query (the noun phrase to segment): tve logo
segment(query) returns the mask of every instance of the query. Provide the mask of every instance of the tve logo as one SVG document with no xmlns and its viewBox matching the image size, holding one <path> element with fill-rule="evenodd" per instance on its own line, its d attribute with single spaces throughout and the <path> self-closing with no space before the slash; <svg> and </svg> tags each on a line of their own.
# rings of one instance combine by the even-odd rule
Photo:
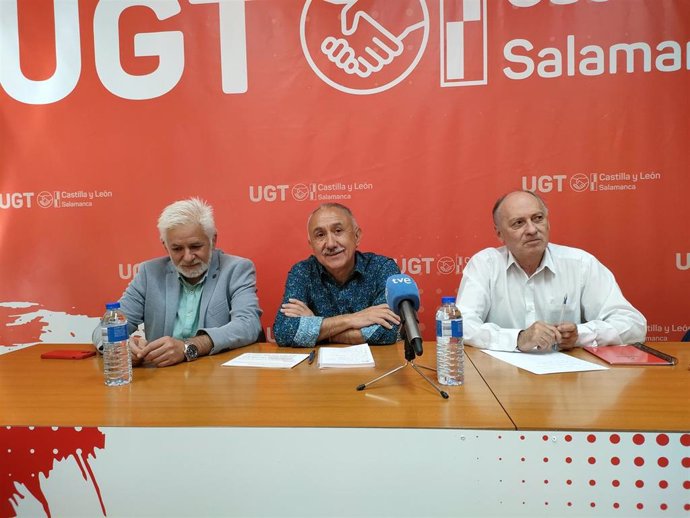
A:
<svg viewBox="0 0 690 518">
<path fill-rule="evenodd" d="M 684 265 L 682 261 L 683 260 L 682 253 L 678 252 L 676 254 L 676 267 L 677 269 L 682 271 L 686 270 L 690 270 L 690 252 L 685 253 L 685 261 Z"/>
<path fill-rule="evenodd" d="M 408 276 L 398 275 L 394 275 L 396 276 L 391 276 L 389 279 L 392 284 L 405 284 L 409 285 L 413 284 L 412 278 Z"/>
</svg>

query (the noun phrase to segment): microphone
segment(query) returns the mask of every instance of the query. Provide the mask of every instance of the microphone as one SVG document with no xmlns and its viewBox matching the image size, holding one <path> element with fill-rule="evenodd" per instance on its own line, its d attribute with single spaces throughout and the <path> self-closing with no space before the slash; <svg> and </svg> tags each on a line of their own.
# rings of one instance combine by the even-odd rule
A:
<svg viewBox="0 0 690 518">
<path fill-rule="evenodd" d="M 397 274 L 389 277 L 386 282 L 386 302 L 393 311 L 400 316 L 403 325 L 406 338 L 411 345 L 416 355 L 420 357 L 423 353 L 422 339 L 418 324 L 417 313 L 420 304 L 418 287 L 414 281 L 410 276 L 403 274 Z"/>
</svg>

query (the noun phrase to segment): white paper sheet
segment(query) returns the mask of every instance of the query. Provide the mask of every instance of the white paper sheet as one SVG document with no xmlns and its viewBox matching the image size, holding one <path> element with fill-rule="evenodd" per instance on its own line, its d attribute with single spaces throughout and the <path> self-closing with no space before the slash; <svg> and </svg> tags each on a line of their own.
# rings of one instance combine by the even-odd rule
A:
<svg viewBox="0 0 690 518">
<path fill-rule="evenodd" d="M 308 358 L 308 354 L 271 353 L 270 353 L 245 353 L 222 364 L 224 366 L 247 367 L 272 368 L 283 368 L 287 369 L 291 368 Z"/>
<path fill-rule="evenodd" d="M 506 352 L 498 351 L 482 350 L 483 352 L 500 360 L 528 371 L 537 374 L 547 374 L 567 372 L 573 372 L 603 370 L 607 370 L 608 367 L 585 361 L 560 352 L 554 352 L 542 354 L 532 353 Z"/>
<path fill-rule="evenodd" d="M 365 343 L 348 347 L 322 347 L 319 349 L 318 368 L 342 368 L 365 367 L 373 367 L 375 364 L 369 345 Z"/>
</svg>

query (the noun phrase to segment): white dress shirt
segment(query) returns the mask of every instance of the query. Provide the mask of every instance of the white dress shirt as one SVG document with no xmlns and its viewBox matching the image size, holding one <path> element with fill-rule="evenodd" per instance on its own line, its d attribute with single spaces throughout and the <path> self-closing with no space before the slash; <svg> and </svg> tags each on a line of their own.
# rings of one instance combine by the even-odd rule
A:
<svg viewBox="0 0 690 518">
<path fill-rule="evenodd" d="M 612 273 L 593 256 L 583 250 L 549 243 L 539 268 L 529 278 L 506 247 L 484 249 L 472 257 L 465 267 L 458 292 L 457 305 L 462 311 L 465 343 L 481 348 L 503 351 L 517 351 L 517 335 L 538 320 L 553 324 L 564 322 L 576 322 L 578 334 L 577 346 L 618 344 L 644 341 L 646 333 L 646 319 L 624 297 Z M 562 304 L 567 295 L 567 304 Z"/>
</svg>

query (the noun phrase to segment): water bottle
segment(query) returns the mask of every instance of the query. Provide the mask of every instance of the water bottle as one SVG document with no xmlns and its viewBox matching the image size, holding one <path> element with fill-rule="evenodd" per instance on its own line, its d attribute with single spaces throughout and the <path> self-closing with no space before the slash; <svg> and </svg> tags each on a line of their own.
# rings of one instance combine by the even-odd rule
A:
<svg viewBox="0 0 690 518">
<path fill-rule="evenodd" d="M 462 316 L 460 311 L 455 304 L 456 299 L 452 297 L 442 297 L 441 305 L 436 311 L 437 371 L 438 382 L 443 385 L 462 385 L 464 381 L 464 350 Z"/>
<path fill-rule="evenodd" d="M 128 325 L 126 317 L 120 309 L 120 302 L 106 304 L 106 311 L 101 320 L 101 330 L 102 338 L 105 384 L 109 386 L 116 386 L 128 384 L 132 379 L 132 366 L 131 357 L 128 345 Z"/>
</svg>

